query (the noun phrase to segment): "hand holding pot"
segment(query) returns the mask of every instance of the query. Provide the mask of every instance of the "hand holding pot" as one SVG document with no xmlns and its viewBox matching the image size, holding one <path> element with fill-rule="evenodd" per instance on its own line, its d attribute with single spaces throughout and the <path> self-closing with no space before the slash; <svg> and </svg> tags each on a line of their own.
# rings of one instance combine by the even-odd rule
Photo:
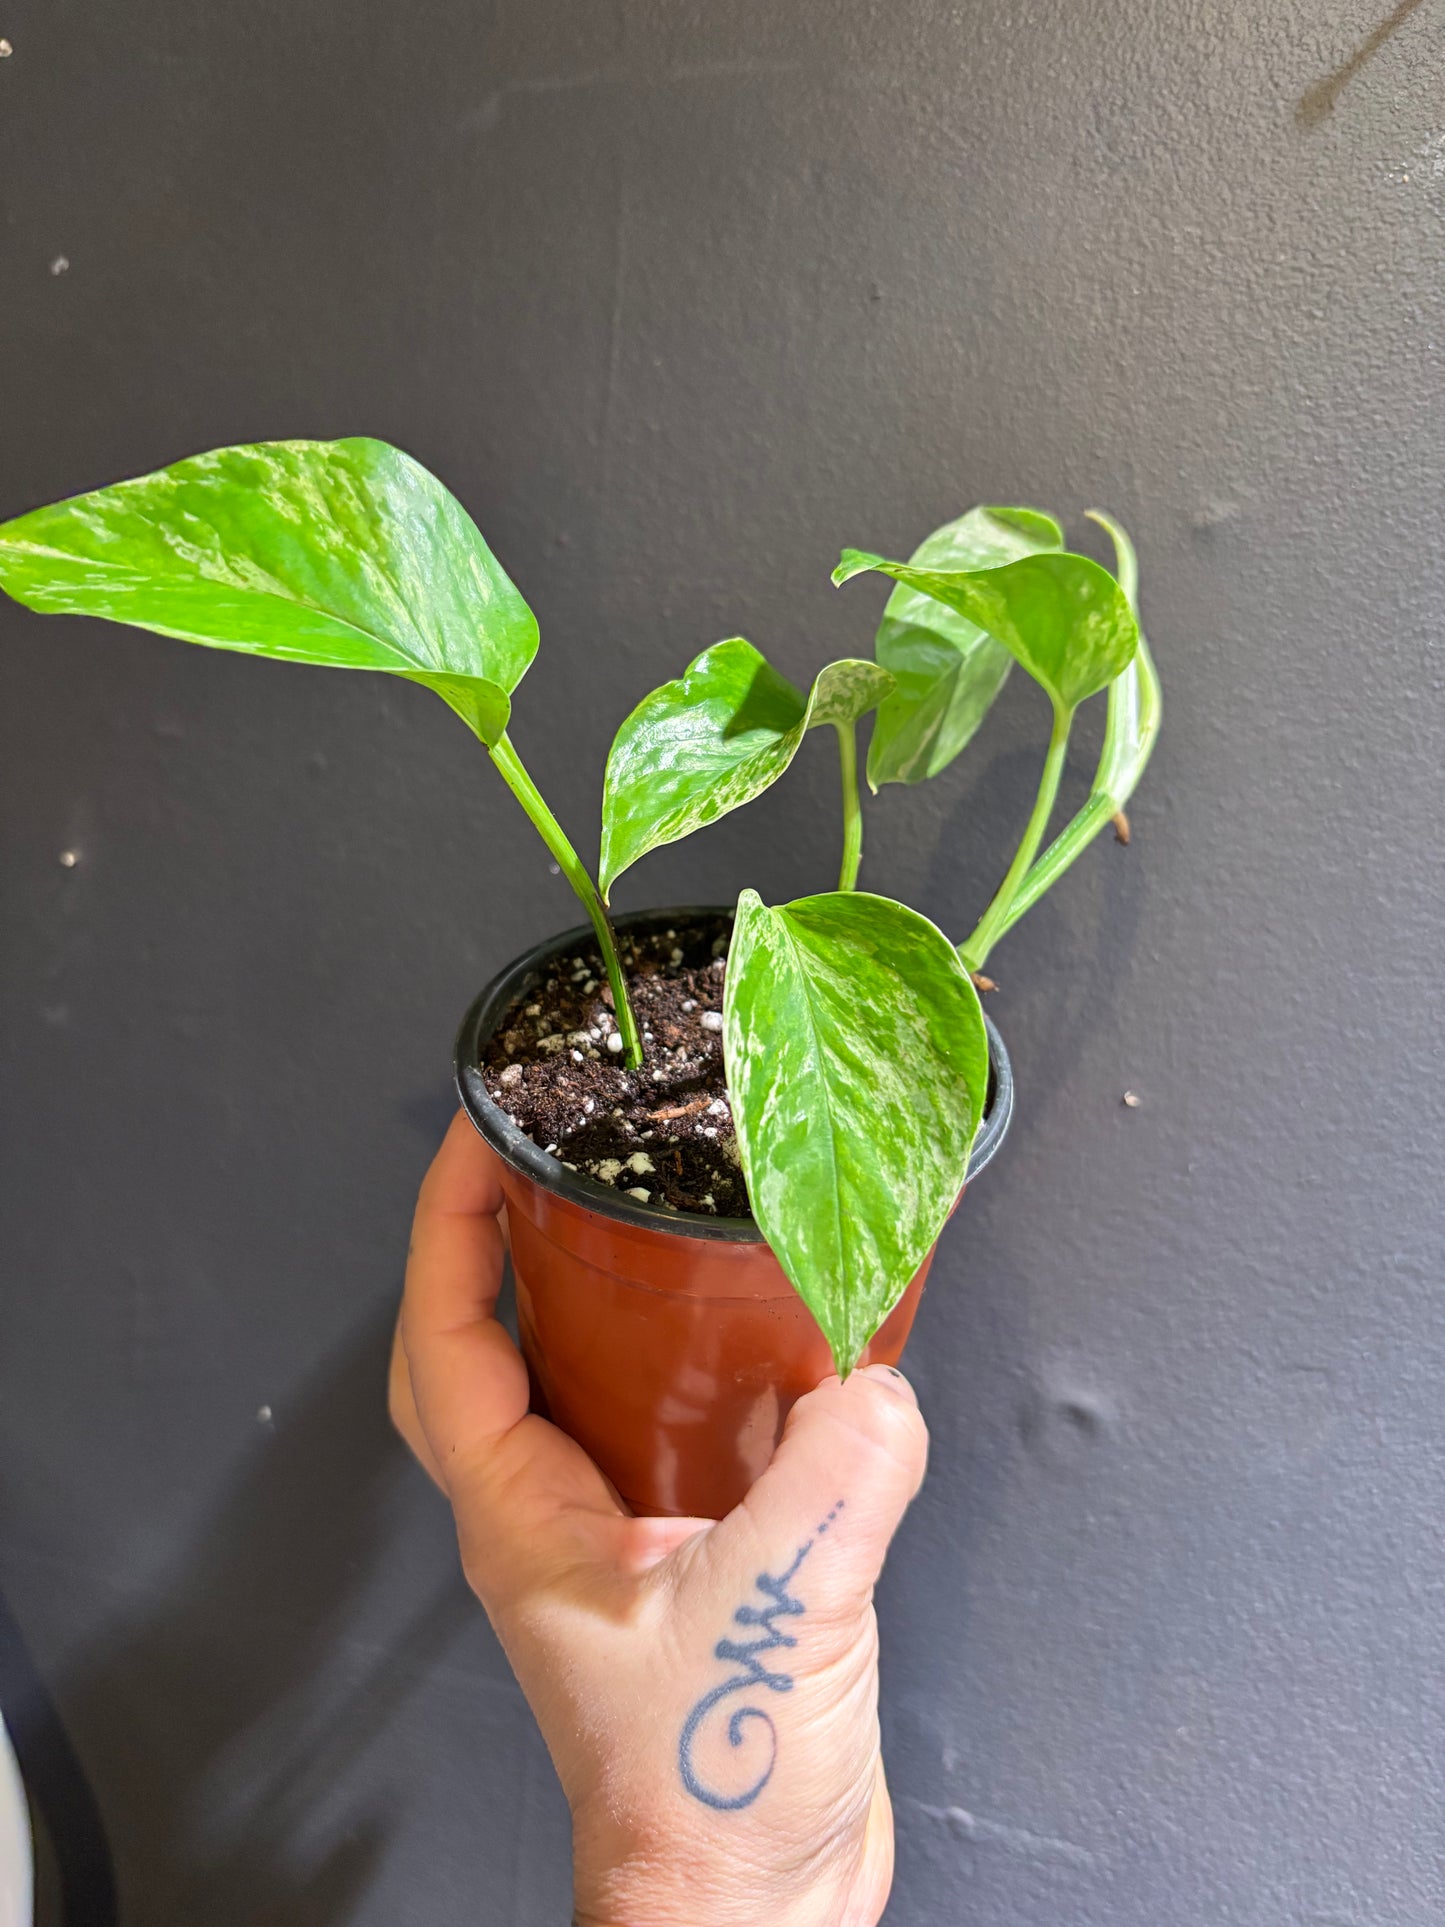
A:
<svg viewBox="0 0 1445 1927">
<path fill-rule="evenodd" d="M 393 1421 L 454 1506 L 465 1572 L 497 1631 L 542 1729 L 573 1812 L 577 1920 L 584 1927 L 724 1927 L 763 1920 L 784 1927 L 874 1927 L 892 1880 L 893 1830 L 877 1735 L 877 1638 L 871 1593 L 892 1535 L 924 1475 L 927 1433 L 906 1380 L 881 1365 L 827 1383 L 797 1403 L 771 1466 L 724 1521 L 631 1517 L 581 1447 L 529 1409 L 526 1366 L 493 1313 L 503 1271 L 498 1163 L 464 1118 L 457 1119 L 428 1175 L 418 1204 L 390 1385 Z"/>
</svg>

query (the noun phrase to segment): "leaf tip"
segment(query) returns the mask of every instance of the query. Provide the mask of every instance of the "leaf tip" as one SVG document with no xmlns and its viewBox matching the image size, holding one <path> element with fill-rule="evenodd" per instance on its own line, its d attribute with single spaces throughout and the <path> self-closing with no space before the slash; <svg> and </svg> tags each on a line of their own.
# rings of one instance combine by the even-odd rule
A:
<svg viewBox="0 0 1445 1927">
<path fill-rule="evenodd" d="M 870 1339 L 860 1344 L 855 1341 L 839 1342 L 830 1341 L 830 1348 L 840 1381 L 845 1382 L 861 1366 Z"/>
<path fill-rule="evenodd" d="M 841 553 L 839 562 L 833 570 L 831 580 L 835 586 L 841 586 L 856 575 L 877 567 L 883 558 L 869 552 L 846 548 Z"/>
</svg>

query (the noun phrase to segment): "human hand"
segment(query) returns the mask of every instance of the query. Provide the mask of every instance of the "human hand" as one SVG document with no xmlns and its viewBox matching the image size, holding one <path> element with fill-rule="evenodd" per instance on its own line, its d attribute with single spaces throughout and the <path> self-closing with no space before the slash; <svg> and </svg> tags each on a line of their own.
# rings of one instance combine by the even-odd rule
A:
<svg viewBox="0 0 1445 1927">
<path fill-rule="evenodd" d="M 529 1408 L 527 1368 L 494 1313 L 504 1262 L 499 1164 L 463 1115 L 457 1117 L 425 1181 L 418 1202 L 389 1388 L 393 1421 L 455 1510 L 464 1571 L 486 1610 L 537 1718 L 572 1809 L 576 1922 L 592 1927 L 874 1927 L 887 1900 L 893 1869 L 893 1822 L 879 1749 L 877 1635 L 871 1595 L 891 1537 L 923 1477 L 928 1437 L 912 1393 L 902 1375 L 878 1365 L 826 1383 L 795 1405 L 773 1461 L 740 1506 L 723 1521 L 631 1517 L 586 1452 Z"/>
</svg>

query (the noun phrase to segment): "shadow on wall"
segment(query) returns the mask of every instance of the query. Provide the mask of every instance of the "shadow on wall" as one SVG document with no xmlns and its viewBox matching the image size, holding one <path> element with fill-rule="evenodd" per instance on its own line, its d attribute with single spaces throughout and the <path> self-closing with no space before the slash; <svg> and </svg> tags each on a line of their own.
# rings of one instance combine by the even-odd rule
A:
<svg viewBox="0 0 1445 1927">
<path fill-rule="evenodd" d="M 386 1493 L 410 1472 L 382 1408 L 391 1318 L 374 1316 L 296 1402 L 293 1415 L 212 1521 L 199 1554 L 153 1589 L 162 1609 L 141 1624 L 119 1628 L 89 1671 L 63 1693 L 65 1717 L 97 1787 L 116 1872 L 111 1881 L 97 1809 L 59 1722 L 35 1681 L 16 1707 L 17 1748 L 58 1864 L 40 1887 L 36 1927 L 112 1927 L 117 1918 L 180 1926 L 341 1927 L 352 1918 L 385 1845 L 385 1823 L 378 1813 L 356 1815 L 342 1830 L 321 1810 L 421 1676 L 476 1613 L 459 1577 L 435 1594 L 343 1690 L 334 1669 L 350 1606 L 379 1568 L 386 1547 Z"/>
</svg>

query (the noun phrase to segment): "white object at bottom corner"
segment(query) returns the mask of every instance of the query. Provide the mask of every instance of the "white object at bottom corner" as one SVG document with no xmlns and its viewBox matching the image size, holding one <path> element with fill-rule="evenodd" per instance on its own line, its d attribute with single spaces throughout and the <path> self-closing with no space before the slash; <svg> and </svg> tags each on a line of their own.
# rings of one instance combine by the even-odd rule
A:
<svg viewBox="0 0 1445 1927">
<path fill-rule="evenodd" d="M 0 1927 L 33 1927 L 33 1862 L 28 1809 L 18 1767 L 4 1724 L 0 1719 Z"/>
</svg>

